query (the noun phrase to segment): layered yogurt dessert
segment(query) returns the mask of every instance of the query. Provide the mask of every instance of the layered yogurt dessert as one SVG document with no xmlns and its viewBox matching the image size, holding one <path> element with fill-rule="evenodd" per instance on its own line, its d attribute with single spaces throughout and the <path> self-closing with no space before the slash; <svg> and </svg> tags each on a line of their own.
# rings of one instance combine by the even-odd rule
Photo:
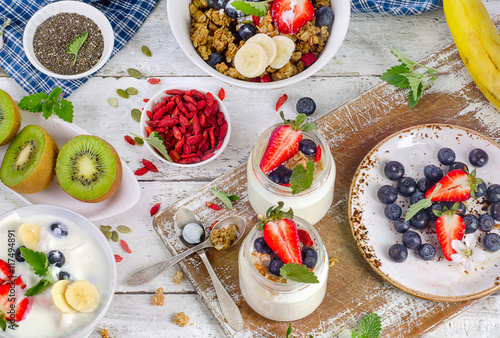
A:
<svg viewBox="0 0 500 338">
<path fill-rule="evenodd" d="M 270 209 L 256 227 L 252 229 L 245 239 L 240 249 L 238 259 L 240 288 L 247 303 L 259 314 L 269 319 L 279 321 L 294 321 L 305 317 L 312 313 L 321 303 L 326 293 L 327 279 L 329 269 L 327 253 L 318 233 L 307 221 L 293 215 L 292 209 L 286 212 L 282 211 L 283 203 L 279 202 L 278 206 Z"/>
<path fill-rule="evenodd" d="M 16 210 L 6 215 L 0 222 L 0 243 L 5 243 L 0 251 L 0 297 L 5 297 L 5 302 L 0 302 L 0 308 L 7 326 L 5 332 L 0 331 L 0 336 L 17 337 L 85 337 L 89 335 L 90 329 L 103 315 L 111 300 L 116 274 L 111 252 L 104 240 L 98 240 L 96 236 L 102 236 L 97 229 L 90 229 L 94 226 L 82 217 L 65 209 L 57 207 L 36 205 Z"/>
</svg>

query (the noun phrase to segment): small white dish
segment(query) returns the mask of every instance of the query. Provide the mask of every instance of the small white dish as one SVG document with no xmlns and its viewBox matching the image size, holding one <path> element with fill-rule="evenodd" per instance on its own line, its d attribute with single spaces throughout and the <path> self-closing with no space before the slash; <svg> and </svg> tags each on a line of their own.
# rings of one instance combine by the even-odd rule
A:
<svg viewBox="0 0 500 338">
<path fill-rule="evenodd" d="M 439 149 L 448 147 L 454 150 L 459 161 L 467 164 L 472 171 L 473 167 L 468 161 L 469 152 L 475 148 L 481 148 L 489 154 L 489 162 L 485 167 L 477 169 L 477 176 L 483 179 L 487 185 L 500 182 L 498 171 L 500 167 L 500 146 L 489 138 L 475 131 L 457 126 L 441 124 L 432 124 L 412 127 L 393 134 L 375 146 L 363 160 L 355 173 L 350 191 L 348 211 L 352 233 L 362 254 L 377 274 L 396 287 L 416 297 L 439 302 L 457 302 L 475 299 L 492 293 L 500 289 L 500 267 L 498 263 L 500 252 L 488 252 L 482 247 L 480 239 L 486 234 L 478 229 L 474 234 L 478 240 L 475 247 L 484 251 L 486 258 L 482 263 L 475 263 L 475 270 L 466 274 L 461 264 L 445 259 L 432 224 L 425 230 L 415 230 L 422 237 L 422 243 L 430 243 L 436 249 L 436 257 L 430 261 L 423 261 L 414 250 L 408 250 L 408 259 L 402 263 L 395 263 L 388 256 L 388 248 L 395 243 L 401 243 L 401 235 L 393 229 L 393 222 L 386 219 L 384 215 L 384 205 L 377 198 L 377 190 L 385 183 L 396 187 L 396 182 L 388 180 L 384 174 L 384 165 L 391 160 L 399 161 L 405 168 L 405 175 L 417 179 L 423 177 L 423 170 L 426 165 L 433 164 L 447 171 L 447 166 L 440 165 L 437 156 Z M 466 201 L 468 213 L 479 215 L 487 212 L 483 209 L 485 201 L 481 198 Z M 396 203 L 402 206 L 404 216 L 409 204 L 409 198 L 398 196 Z M 498 233 L 498 228 L 492 231 Z"/>
<path fill-rule="evenodd" d="M 51 204 L 67 208 L 79 213 L 86 217 L 92 221 L 108 218 L 124 212 L 134 206 L 139 199 L 140 195 L 140 188 L 135 176 L 125 162 L 122 159 L 122 181 L 118 190 L 107 200 L 97 203 L 85 203 L 71 197 L 60 188 L 57 184 L 57 178 L 55 178 L 52 184 L 46 189 L 40 192 L 32 194 L 22 194 L 12 191 L 15 194 L 25 202 L 29 204 Z M 60 148 L 70 139 L 75 136 L 89 133 L 74 124 L 67 123 L 56 117 L 51 117 L 46 121 L 41 114 L 27 112 L 21 110 L 22 120 L 21 129 L 28 125 L 38 125 L 44 128 L 54 139 Z M 5 145 L 0 148 L 0 157 L 2 160 L 9 145 Z"/>
<path fill-rule="evenodd" d="M 25 28 L 23 36 L 23 47 L 27 57 L 31 64 L 41 72 L 49 76 L 56 78 L 69 80 L 82 78 L 90 75 L 96 72 L 103 67 L 110 57 L 114 46 L 114 31 L 109 21 L 103 13 L 91 5 L 78 1 L 57 1 L 42 8 L 33 15 L 28 22 Z M 83 73 L 72 75 L 64 75 L 55 73 L 49 70 L 39 62 L 34 52 L 33 45 L 33 38 L 36 30 L 39 25 L 50 17 L 61 13 L 76 13 L 87 17 L 93 21 L 100 28 L 104 41 L 104 47 L 102 55 L 100 59 L 95 66 Z"/>
</svg>

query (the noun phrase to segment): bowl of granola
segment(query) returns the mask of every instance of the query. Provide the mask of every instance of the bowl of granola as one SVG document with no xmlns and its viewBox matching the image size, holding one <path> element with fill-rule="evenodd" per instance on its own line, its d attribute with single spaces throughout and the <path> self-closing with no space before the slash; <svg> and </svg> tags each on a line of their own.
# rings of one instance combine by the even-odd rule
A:
<svg viewBox="0 0 500 338">
<path fill-rule="evenodd" d="M 350 17 L 350 0 L 276 0 L 272 2 L 262 1 L 214 0 L 191 0 L 189 1 L 167 1 L 167 10 L 170 24 L 175 37 L 182 50 L 197 66 L 210 75 L 228 84 L 251 89 L 264 89 L 281 88 L 298 82 L 310 76 L 327 64 L 339 49 L 346 35 Z"/>
</svg>

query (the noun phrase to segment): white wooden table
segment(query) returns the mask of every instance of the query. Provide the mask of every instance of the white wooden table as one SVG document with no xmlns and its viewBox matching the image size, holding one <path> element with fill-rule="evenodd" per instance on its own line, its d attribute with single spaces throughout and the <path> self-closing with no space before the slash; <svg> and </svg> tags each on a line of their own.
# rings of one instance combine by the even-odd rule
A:
<svg viewBox="0 0 500 338">
<path fill-rule="evenodd" d="M 161 202 L 164 208 L 245 161 L 259 134 L 270 125 L 280 121 L 273 108 L 278 97 L 286 92 L 289 98 L 283 108 L 286 114 L 295 115 L 295 102 L 302 96 L 312 97 L 318 103 L 314 117 L 318 118 L 359 95 L 380 82 L 379 75 L 396 61 L 386 46 L 392 46 L 405 51 L 412 59 L 418 60 L 452 42 L 442 9 L 417 17 L 394 17 L 369 14 L 353 14 L 347 37 L 337 55 L 316 75 L 298 84 L 280 90 L 254 91 L 229 86 L 207 76 L 186 57 L 173 37 L 166 14 L 166 0 L 160 0 L 156 8 L 127 46 L 117 55 L 94 77 L 69 97 L 75 108 L 74 123 L 91 133 L 109 141 L 132 170 L 141 167 L 141 158 L 153 159 L 145 147 L 132 147 L 122 139 L 125 134 L 139 131 L 139 124 L 130 117 L 130 109 L 143 107 L 142 99 L 150 97 L 164 86 L 190 84 L 206 88 L 216 93 L 222 85 L 226 92 L 225 102 L 231 114 L 232 132 L 230 143 L 223 154 L 210 164 L 189 170 L 176 168 L 154 161 L 160 169 L 159 173 L 149 173 L 139 178 L 141 190 L 141 200 L 128 211 L 115 217 L 96 222 L 97 225 L 126 225 L 133 229 L 132 235 L 123 235 L 131 247 L 132 254 L 127 254 L 115 243 L 110 242 L 114 252 L 124 257 L 123 261 L 117 264 L 118 278 L 116 294 L 108 312 L 97 328 L 108 328 L 112 337 L 220 337 L 224 334 L 189 282 L 184 281 L 179 285 L 173 283 L 173 276 L 178 268 L 172 268 L 150 283 L 140 287 L 129 287 L 125 281 L 133 271 L 170 256 L 153 228 L 149 210 L 154 203 Z M 500 294 L 494 294 L 480 300 L 476 305 L 425 335 L 425 337 L 498 337 L 500 333 Z M 0 215 L 25 204 L 5 187 L 0 185 Z M 0 71 L 0 86 L 18 100 L 27 93 L 4 73 Z M 151 306 L 152 295 L 157 287 L 163 287 L 166 295 L 164 307 Z M 126 100 L 116 96 L 116 88 L 137 87 L 139 94 Z M 173 314 L 184 311 L 191 319 L 190 324 L 183 328 L 173 324 Z M 500 14 L 500 0 L 483 0 L 492 16 Z M 144 74 L 141 79 L 130 78 L 126 68 L 136 68 Z M 146 58 L 141 52 L 141 45 L 147 45 L 153 53 L 153 58 Z M 119 108 L 111 108 L 107 101 L 109 97 L 118 97 Z M 147 77 L 159 77 L 162 81 L 160 85 L 151 85 L 146 82 Z M 382 315 L 386 323 L 394 319 Z M 96 330 L 91 337 L 100 337 Z"/>
</svg>

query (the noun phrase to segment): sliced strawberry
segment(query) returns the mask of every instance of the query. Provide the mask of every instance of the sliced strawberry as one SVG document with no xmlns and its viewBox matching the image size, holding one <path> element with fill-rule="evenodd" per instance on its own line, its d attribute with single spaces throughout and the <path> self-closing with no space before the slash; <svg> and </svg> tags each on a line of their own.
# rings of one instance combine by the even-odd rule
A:
<svg viewBox="0 0 500 338">
<path fill-rule="evenodd" d="M 263 236 L 265 241 L 268 245 L 279 257 L 285 264 L 290 263 L 295 263 L 302 264 L 302 257 L 297 229 L 296 225 L 293 220 L 285 219 L 280 219 L 282 220 L 269 221 L 264 225 Z"/>
<path fill-rule="evenodd" d="M 19 322 L 26 318 L 28 315 L 31 309 L 32 305 L 32 297 L 22 297 L 20 301 L 16 303 L 15 312 L 15 316 L 14 320 L 15 322 Z"/>
<path fill-rule="evenodd" d="M 8 263 L 0 259 L 0 283 L 2 283 L 8 280 L 12 277 L 13 272 L 10 267 Z"/>
<path fill-rule="evenodd" d="M 26 318 L 31 308 L 32 304 L 32 297 L 24 297 L 24 291 L 22 291 L 26 286 L 20 276 L 13 281 L 4 283 L 0 287 L 0 311 L 4 313 L 7 320 L 13 319 L 13 321 L 17 322 L 21 321 Z M 14 317 L 11 317 L 11 313 L 14 313 Z M 11 311 L 15 308 L 14 312 Z"/>
<path fill-rule="evenodd" d="M 430 189 L 426 192 L 425 197 L 428 198 L 434 193 L 431 201 L 454 202 L 462 202 L 468 200 L 471 196 L 471 191 L 475 190 L 476 186 L 483 181 L 475 177 L 475 172 L 469 174 L 461 169 L 457 169 L 451 171 Z M 436 190 L 438 183 L 440 186 L 438 190 Z"/>
<path fill-rule="evenodd" d="M 442 214 L 435 222 L 435 227 L 437 236 L 443 252 L 445 257 L 449 261 L 451 261 L 451 255 L 456 253 L 451 244 L 453 240 L 462 240 L 464 235 L 466 226 L 464 221 L 462 217 L 457 214 L 455 210 L 450 210 L 442 213 Z"/>
<path fill-rule="evenodd" d="M 271 10 L 271 14 L 274 24 L 280 33 L 285 34 L 295 34 L 308 22 L 314 18 L 314 10 L 313 6 L 309 0 L 275 0 L 272 5 Z"/>
<path fill-rule="evenodd" d="M 291 125 L 281 125 L 273 130 L 263 157 L 260 163 L 261 170 L 266 174 L 277 168 L 283 163 L 295 155 L 298 151 L 299 143 L 303 136 L 301 130 L 295 130 Z"/>
</svg>

